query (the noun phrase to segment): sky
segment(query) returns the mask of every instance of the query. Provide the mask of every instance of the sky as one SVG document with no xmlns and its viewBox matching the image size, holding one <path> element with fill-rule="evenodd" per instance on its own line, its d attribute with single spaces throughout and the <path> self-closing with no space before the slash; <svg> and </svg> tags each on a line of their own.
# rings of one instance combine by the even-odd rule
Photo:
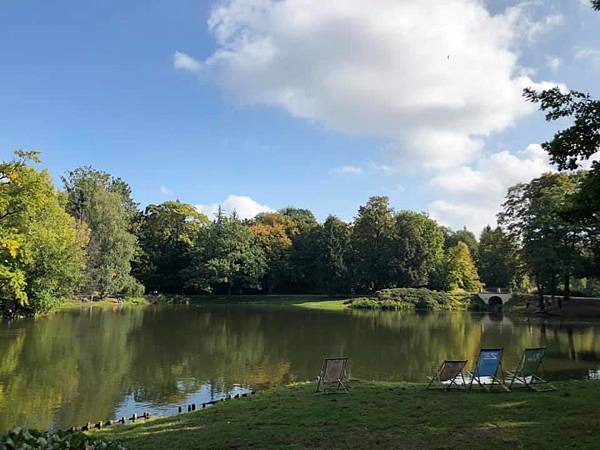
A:
<svg viewBox="0 0 600 450">
<path fill-rule="evenodd" d="M 0 160 L 9 159 L 15 149 L 37 149 L 59 188 L 62 173 L 87 164 L 127 180 L 140 207 L 173 199 L 191 203 L 210 216 L 219 205 L 244 217 L 289 206 L 311 209 L 320 221 L 332 214 L 349 221 L 370 196 L 387 195 L 393 209 L 423 211 L 454 230 L 466 226 L 476 232 L 494 220 L 508 187 L 553 169 L 539 144 L 549 139 L 561 124 L 551 124 L 520 95 L 524 87 L 544 88 L 556 85 L 600 95 L 600 15 L 584 0 L 327 0 L 129 0 L 81 1 L 1 0 L 0 13 Z"/>
</svg>

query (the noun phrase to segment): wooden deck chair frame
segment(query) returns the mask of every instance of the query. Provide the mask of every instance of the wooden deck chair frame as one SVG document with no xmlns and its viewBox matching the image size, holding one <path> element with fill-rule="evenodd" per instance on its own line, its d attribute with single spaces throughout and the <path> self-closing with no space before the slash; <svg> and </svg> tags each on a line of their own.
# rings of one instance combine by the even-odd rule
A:
<svg viewBox="0 0 600 450">
<path fill-rule="evenodd" d="M 497 386 L 508 392 L 510 391 L 504 380 L 505 376 L 502 364 L 503 348 L 481 348 L 473 371 L 469 373 L 470 377 L 469 389 L 472 389 L 474 381 L 475 382 L 486 391 L 491 392 L 494 387 Z M 494 374 L 489 377 L 493 381 L 490 383 L 486 383 L 482 382 L 482 378 L 489 378 L 487 376 L 481 377 L 480 373 L 481 355 L 484 352 L 499 352 L 499 357 L 498 365 Z"/>
<path fill-rule="evenodd" d="M 340 392 L 348 393 L 349 391 L 347 384 L 348 379 L 347 374 L 348 357 L 344 357 L 324 358 L 315 393 L 321 392 L 325 393 Z M 331 389 L 329 388 L 335 384 L 335 388 Z M 333 364 L 338 363 L 337 367 Z"/>
<path fill-rule="evenodd" d="M 557 390 L 557 388 L 555 387 L 546 380 L 537 375 L 537 371 L 543 366 L 543 357 L 545 353 L 546 347 L 529 347 L 524 349 L 522 356 L 517 367 L 514 371 L 507 371 L 508 378 L 507 381 L 509 389 L 522 386 L 536 392 Z M 536 367 L 530 371 L 531 375 L 523 374 L 523 371 L 527 362 L 527 353 L 532 351 L 537 352 L 542 352 Z M 544 388 L 537 388 L 541 385 Z"/>
<path fill-rule="evenodd" d="M 452 389 L 462 390 L 467 391 L 469 386 L 465 379 L 463 371 L 468 361 L 466 360 L 445 360 L 439 368 L 434 376 L 428 377 L 429 381 L 425 389 L 432 389 L 439 388 L 445 391 Z M 443 377 L 445 368 L 450 365 L 456 365 L 454 375 L 450 374 Z"/>
</svg>

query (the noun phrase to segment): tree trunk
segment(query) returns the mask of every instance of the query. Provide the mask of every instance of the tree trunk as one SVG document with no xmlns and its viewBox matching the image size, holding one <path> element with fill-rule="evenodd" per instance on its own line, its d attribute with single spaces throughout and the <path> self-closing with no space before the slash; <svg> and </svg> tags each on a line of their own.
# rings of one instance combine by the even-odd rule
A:
<svg viewBox="0 0 600 450">
<path fill-rule="evenodd" d="M 568 302 L 570 298 L 570 274 L 565 274 L 564 283 L 564 302 Z M 562 299 L 559 299 L 559 309 L 562 309 Z"/>
<path fill-rule="evenodd" d="M 542 286 L 538 284 L 539 302 L 539 307 L 541 311 L 545 310 L 544 293 L 543 287 Z"/>
<path fill-rule="evenodd" d="M 233 283 L 230 281 L 227 286 L 227 297 L 230 298 L 232 293 L 232 289 Z"/>
</svg>

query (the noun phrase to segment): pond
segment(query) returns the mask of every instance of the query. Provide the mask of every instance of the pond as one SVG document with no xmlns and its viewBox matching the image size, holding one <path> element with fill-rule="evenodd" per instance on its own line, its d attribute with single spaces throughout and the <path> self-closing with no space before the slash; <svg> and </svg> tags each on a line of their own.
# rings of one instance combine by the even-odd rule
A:
<svg viewBox="0 0 600 450">
<path fill-rule="evenodd" d="M 569 321 L 549 321 L 470 314 L 465 312 L 439 313 L 412 313 L 343 311 L 336 312 L 287 307 L 240 305 L 220 305 L 108 309 L 86 309 L 62 312 L 43 319 L 0 322 L 0 431 L 16 425 L 40 428 L 60 428 L 145 412 L 164 415 L 176 413 L 178 405 L 199 404 L 233 393 L 315 379 L 324 356 L 349 356 L 351 377 L 368 380 L 395 380 L 422 381 L 446 358 L 467 358 L 473 362 L 480 346 L 504 346 L 506 367 L 511 368 L 516 364 L 522 347 L 544 345 L 548 348 L 544 372 L 552 379 L 597 377 L 600 361 L 597 343 L 600 336 L 600 323 Z"/>
</svg>

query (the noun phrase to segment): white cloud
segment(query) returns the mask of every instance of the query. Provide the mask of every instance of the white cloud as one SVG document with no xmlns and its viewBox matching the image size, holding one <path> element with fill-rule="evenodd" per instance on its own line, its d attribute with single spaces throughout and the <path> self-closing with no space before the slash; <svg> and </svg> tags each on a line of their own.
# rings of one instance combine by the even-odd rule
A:
<svg viewBox="0 0 600 450">
<path fill-rule="evenodd" d="M 558 70 L 562 64 L 562 62 L 561 58 L 555 56 L 553 57 L 548 57 L 546 61 L 548 68 L 554 72 L 558 71 Z"/>
<path fill-rule="evenodd" d="M 352 134 L 371 135 L 391 139 L 396 156 L 404 161 L 421 162 L 429 167 L 440 168 L 464 164 L 481 154 L 485 137 L 505 129 L 536 108 L 522 99 L 522 88 L 537 85 L 517 63 L 517 49 L 524 39 L 533 40 L 562 20 L 558 15 L 532 20 L 528 14 L 534 2 L 523 2 L 501 14 L 492 16 L 480 0 L 375 0 L 368 2 L 361 0 L 228 0 L 214 8 L 207 24 L 217 43 L 217 50 L 201 63 L 181 53 L 179 66 L 196 72 L 201 69 L 241 103 L 263 104 L 281 107 L 293 116 L 320 123 L 331 129 Z"/>
<path fill-rule="evenodd" d="M 175 68 L 178 69 L 199 73 L 203 65 L 198 61 L 185 53 L 180 52 L 176 51 L 173 57 L 173 63 Z"/>
<path fill-rule="evenodd" d="M 241 220 L 253 218 L 258 214 L 262 212 L 269 212 L 274 211 L 270 207 L 260 204 L 248 196 L 230 195 L 220 204 L 223 211 L 226 215 L 230 215 L 235 212 Z M 206 204 L 208 205 L 200 204 L 195 205 L 196 209 L 206 215 L 210 218 L 214 218 L 218 211 L 219 205 L 218 203 Z"/>
<path fill-rule="evenodd" d="M 536 14 L 536 8 L 547 12 L 548 6 L 541 0 L 524 0 L 511 7 L 506 10 L 506 16 L 513 24 L 519 35 L 530 43 L 537 41 L 542 36 L 563 23 L 564 19 L 563 15 L 558 13 L 544 15 L 536 19 L 534 17 Z"/>
<path fill-rule="evenodd" d="M 456 228 L 466 227 L 478 232 L 487 224 L 494 225 L 496 221 L 496 215 L 509 187 L 522 182 L 527 182 L 545 172 L 553 170 L 549 162 L 548 156 L 539 144 L 532 144 L 515 155 L 507 151 L 497 152 L 483 158 L 474 166 L 463 166 L 437 175 L 430 183 L 437 192 L 445 197 L 430 203 L 429 208 L 432 216 L 444 224 Z"/>
<path fill-rule="evenodd" d="M 360 175 L 364 172 L 362 167 L 353 165 L 347 165 L 339 167 L 333 169 L 332 173 L 339 175 Z"/>
<path fill-rule="evenodd" d="M 211 77 L 239 103 L 277 106 L 295 117 L 318 123 L 330 129 L 349 134 L 374 136 L 388 140 L 382 151 L 382 160 L 365 166 L 346 166 L 334 169 L 334 173 L 358 174 L 363 173 L 396 174 L 418 167 L 431 170 L 431 187 L 439 194 L 429 207 L 433 216 L 453 227 L 466 225 L 476 230 L 495 221 L 495 214 L 509 186 L 532 178 L 549 169 L 547 158 L 539 146 L 531 146 L 515 155 L 507 151 L 486 155 L 485 142 L 490 135 L 504 131 L 537 108 L 522 98 L 523 87 L 547 88 L 557 83 L 534 81 L 534 70 L 519 65 L 518 57 L 523 47 L 536 41 L 545 33 L 564 22 L 560 14 L 543 15 L 546 8 L 541 0 L 524 0 L 500 14 L 491 15 L 484 0 L 223 0 L 213 9 L 207 24 L 218 46 L 213 54 L 200 62 L 183 53 L 176 53 L 174 61 L 176 67 Z M 558 68 L 560 60 L 556 57 L 548 66 Z M 216 204 L 202 207 L 214 211 Z"/>
<path fill-rule="evenodd" d="M 578 50 L 575 54 L 575 60 L 590 64 L 593 68 L 600 71 L 600 50 L 596 49 L 588 48 L 584 48 Z"/>
</svg>

